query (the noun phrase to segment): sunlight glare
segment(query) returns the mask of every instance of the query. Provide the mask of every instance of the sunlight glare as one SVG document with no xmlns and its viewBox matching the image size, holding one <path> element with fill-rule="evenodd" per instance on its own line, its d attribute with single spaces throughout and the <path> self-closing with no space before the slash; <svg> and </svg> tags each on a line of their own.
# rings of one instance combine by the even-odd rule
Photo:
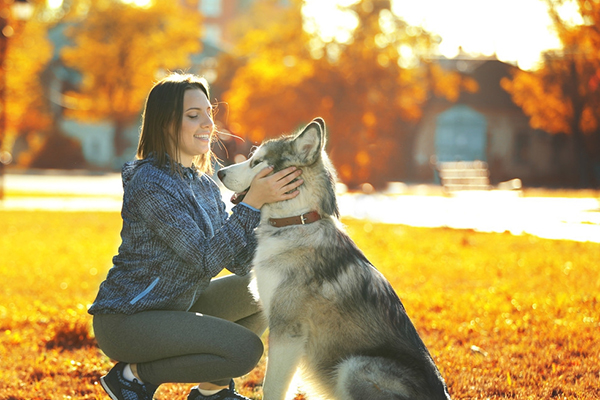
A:
<svg viewBox="0 0 600 400">
<path fill-rule="evenodd" d="M 457 0 L 450 2 L 443 0 L 424 0 L 417 2 L 409 0 L 394 0 L 392 8 L 394 12 L 412 25 L 419 25 L 429 31 L 439 35 L 442 39 L 439 49 L 441 55 L 450 58 L 457 56 L 460 50 L 474 55 L 479 54 L 487 56 L 496 55 L 499 60 L 507 62 L 515 62 L 523 69 L 533 69 L 540 60 L 540 55 L 543 50 L 558 48 L 560 44 L 555 34 L 550 31 L 551 20 L 547 13 L 545 4 L 538 0 L 507 0 L 499 1 Z"/>
<path fill-rule="evenodd" d="M 149 6 L 152 0 L 120 0 L 125 4 L 132 4 L 139 7 L 145 7 Z"/>
<path fill-rule="evenodd" d="M 573 25 L 582 25 L 584 22 L 582 18 L 580 13 L 579 13 L 577 4 L 570 2 L 566 2 L 558 7 L 558 13 L 568 24 Z"/>
<path fill-rule="evenodd" d="M 63 0 L 47 0 L 47 6 L 52 9 L 57 9 L 61 7 L 63 3 Z"/>
<path fill-rule="evenodd" d="M 460 50 L 472 55 L 496 56 L 501 61 L 516 63 L 523 69 L 534 69 L 541 60 L 541 51 L 560 48 L 560 43 L 555 33 L 551 31 L 551 20 L 548 15 L 545 3 L 539 0 L 419 0 L 392 0 L 392 11 L 411 25 L 419 26 L 441 37 L 442 41 L 439 46 L 439 54 L 449 58 L 456 57 Z M 358 25 L 357 19 L 353 12 L 345 11 L 341 8 L 352 4 L 357 0 L 305 0 L 302 13 L 310 19 L 304 27 L 310 33 L 318 33 L 324 42 L 336 41 L 340 43 L 345 43 L 351 40 L 351 34 Z M 566 5 L 559 11 L 569 20 L 578 23 L 578 15 L 572 6 Z"/>
<path fill-rule="evenodd" d="M 321 38 L 325 42 L 330 42 L 335 41 L 339 43 L 347 43 L 352 38 L 352 33 L 358 25 L 358 21 L 353 12 L 343 10 L 341 7 L 345 7 L 356 2 L 356 0 L 305 0 L 302 11 L 304 15 L 310 18 L 305 27 L 305 30 L 310 33 L 318 33 Z"/>
</svg>

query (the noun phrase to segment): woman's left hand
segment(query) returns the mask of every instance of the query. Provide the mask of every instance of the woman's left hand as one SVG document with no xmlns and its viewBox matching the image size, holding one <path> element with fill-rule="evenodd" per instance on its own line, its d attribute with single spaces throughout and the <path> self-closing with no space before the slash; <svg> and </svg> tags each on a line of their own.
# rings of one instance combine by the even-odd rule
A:
<svg viewBox="0 0 600 400">
<path fill-rule="evenodd" d="M 296 167 L 289 167 L 270 175 L 274 167 L 266 167 L 255 176 L 248 191 L 244 197 L 243 202 L 255 208 L 259 209 L 265 204 L 292 199 L 300 193 L 295 189 L 301 185 L 304 181 L 299 177 L 302 171 Z"/>
</svg>

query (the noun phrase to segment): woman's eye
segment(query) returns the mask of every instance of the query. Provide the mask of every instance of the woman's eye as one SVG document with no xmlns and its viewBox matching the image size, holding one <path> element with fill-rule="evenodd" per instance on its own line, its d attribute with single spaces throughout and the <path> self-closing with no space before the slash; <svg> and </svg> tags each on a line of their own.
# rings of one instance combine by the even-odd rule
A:
<svg viewBox="0 0 600 400">
<path fill-rule="evenodd" d="M 192 114 L 194 115 L 188 115 L 189 118 L 194 119 L 198 118 L 198 115 L 196 114 Z"/>
</svg>

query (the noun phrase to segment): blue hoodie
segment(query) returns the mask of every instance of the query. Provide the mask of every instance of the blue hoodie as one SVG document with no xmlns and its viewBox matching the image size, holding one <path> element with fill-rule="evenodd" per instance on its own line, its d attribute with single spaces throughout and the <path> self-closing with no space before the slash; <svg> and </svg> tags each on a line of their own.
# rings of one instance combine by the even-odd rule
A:
<svg viewBox="0 0 600 400">
<path fill-rule="evenodd" d="M 122 211 L 123 226 L 121 233 L 122 243 L 105 280 L 101 285 L 97 297 L 89 310 L 89 314 L 130 314 L 147 310 L 188 310 L 212 279 L 224 268 L 238 275 L 248 274 L 256 243 L 254 231 L 260 221 L 260 212 L 241 204 L 235 205 L 230 216 L 227 212 L 219 188 L 207 174 L 200 174 L 193 169 L 181 167 L 181 174 L 172 171 L 170 166 L 156 167 L 153 157 L 133 161 L 124 165 L 122 175 L 124 191 Z"/>
</svg>

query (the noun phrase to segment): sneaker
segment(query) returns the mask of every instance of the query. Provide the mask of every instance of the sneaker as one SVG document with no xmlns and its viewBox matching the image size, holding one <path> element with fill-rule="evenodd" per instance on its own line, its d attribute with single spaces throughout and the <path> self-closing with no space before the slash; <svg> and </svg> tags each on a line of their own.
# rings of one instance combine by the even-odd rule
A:
<svg viewBox="0 0 600 400">
<path fill-rule="evenodd" d="M 205 396 L 200 393 L 197 387 L 193 388 L 188 396 L 188 400 L 250 400 L 250 399 L 237 393 L 235 389 L 234 381 L 232 380 L 228 388 L 224 389 L 213 395 L 209 396 Z"/>
<path fill-rule="evenodd" d="M 126 365 L 127 364 L 118 362 L 111 370 L 108 374 L 100 378 L 101 385 L 112 400 L 152 400 L 154 394 L 158 387 L 157 385 L 153 385 L 148 383 L 140 384 L 137 380 L 131 381 L 126 380 L 123 376 L 123 370 Z"/>
</svg>

